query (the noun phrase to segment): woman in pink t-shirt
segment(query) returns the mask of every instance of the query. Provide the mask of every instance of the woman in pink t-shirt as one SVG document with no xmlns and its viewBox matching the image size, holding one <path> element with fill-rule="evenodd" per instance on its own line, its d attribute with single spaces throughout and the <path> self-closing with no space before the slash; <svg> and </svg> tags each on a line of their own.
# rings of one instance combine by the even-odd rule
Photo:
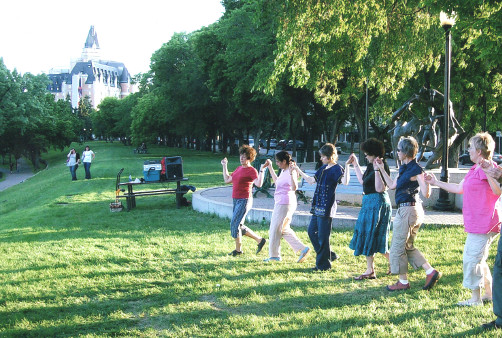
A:
<svg viewBox="0 0 502 338">
<path fill-rule="evenodd" d="M 273 261 L 281 261 L 280 250 L 280 245 L 281 237 L 285 239 L 291 247 L 295 253 L 299 253 L 299 258 L 297 262 L 303 262 L 310 252 L 310 248 L 302 243 L 290 226 L 293 215 L 297 207 L 297 201 L 295 192 L 298 186 L 298 176 L 296 171 L 289 168 L 292 161 L 291 155 L 285 151 L 281 151 L 275 154 L 276 163 L 282 171 L 278 177 L 273 168 L 272 162 L 269 158 L 264 166 L 268 168 L 276 187 L 274 197 L 275 202 L 270 225 L 269 236 L 269 258 L 265 259 L 266 262 Z"/>
<path fill-rule="evenodd" d="M 233 214 L 231 222 L 231 235 L 235 241 L 235 249 L 228 255 L 235 256 L 242 255 L 242 236 L 244 235 L 257 241 L 258 245 L 256 253 L 260 252 L 265 244 L 266 240 L 252 231 L 252 230 L 244 225 L 245 218 L 252 206 L 252 188 L 253 184 L 260 188 L 263 183 L 265 165 L 261 166 L 259 175 L 256 170 L 251 164 L 256 156 L 256 150 L 248 145 L 245 145 L 239 148 L 241 166 L 237 167 L 235 171 L 230 175 L 227 168 L 228 162 L 227 157 L 222 160 L 224 182 L 233 184 L 232 194 L 233 202 Z"/>
<path fill-rule="evenodd" d="M 463 256 L 463 269 L 464 275 L 463 286 L 472 290 L 472 295 L 470 299 L 458 303 L 459 306 L 473 306 L 482 305 L 484 301 L 490 301 L 492 297 L 492 277 L 486 261 L 491 243 L 500 231 L 501 219 L 501 211 L 499 203 L 499 197 L 501 193 L 500 185 L 494 180 L 489 180 L 486 175 L 484 169 L 481 165 L 486 160 L 490 161 L 490 166 L 497 167 L 491 159 L 496 145 L 493 139 L 488 133 L 478 133 L 469 140 L 469 150 L 470 159 L 474 164 L 460 184 L 448 183 L 436 180 L 435 175 L 427 174 L 425 178 L 426 182 L 439 187 L 451 193 L 463 194 L 463 208 L 464 226 L 467 233 Z M 485 287 L 485 293 L 481 297 L 481 286 Z"/>
</svg>

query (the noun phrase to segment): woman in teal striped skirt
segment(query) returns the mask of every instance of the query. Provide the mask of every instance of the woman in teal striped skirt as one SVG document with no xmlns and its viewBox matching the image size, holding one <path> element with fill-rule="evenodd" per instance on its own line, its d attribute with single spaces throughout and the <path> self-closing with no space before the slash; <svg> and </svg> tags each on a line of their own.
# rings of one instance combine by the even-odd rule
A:
<svg viewBox="0 0 502 338">
<path fill-rule="evenodd" d="M 358 179 L 363 186 L 363 196 L 362 205 L 354 230 L 354 234 L 349 246 L 353 250 L 355 256 L 364 255 L 367 261 L 367 268 L 365 272 L 354 278 L 356 280 L 375 279 L 376 275 L 374 265 L 374 257 L 375 253 L 381 253 L 389 260 L 389 248 L 388 243 L 391 221 L 392 210 L 389 196 L 386 190 L 386 186 L 378 171 L 375 171 L 373 165 L 374 160 L 378 158 L 385 159 L 385 149 L 382 142 L 374 138 L 370 138 L 360 146 L 368 162 L 367 167 L 363 175 L 361 168 L 355 155 L 351 154 L 347 162 L 353 165 Z M 389 166 L 384 162 L 385 171 L 390 175 Z M 348 165 L 345 170 L 350 170 Z"/>
</svg>

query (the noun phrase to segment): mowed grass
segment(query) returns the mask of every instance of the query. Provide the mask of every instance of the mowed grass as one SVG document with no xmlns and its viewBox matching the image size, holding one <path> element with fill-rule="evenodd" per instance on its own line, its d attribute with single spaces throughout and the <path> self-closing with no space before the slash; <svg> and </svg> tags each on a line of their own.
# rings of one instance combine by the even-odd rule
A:
<svg viewBox="0 0 502 338">
<path fill-rule="evenodd" d="M 422 291 L 424 270 L 410 272 L 411 291 L 390 294 L 384 286 L 395 282 L 395 277 L 385 275 L 388 266 L 381 255 L 376 258 L 379 279 L 359 282 L 352 278 L 365 270 L 365 258 L 353 256 L 348 244 L 352 236 L 352 229 L 335 229 L 332 235 L 332 246 L 341 256 L 331 271 L 324 273 L 308 272 L 314 264 L 314 254 L 301 265 L 285 241 L 282 246 L 283 262 L 266 265 L 267 249 L 255 256 L 256 242 L 244 238 L 244 255 L 234 258 L 227 255 L 233 248 L 228 220 L 195 212 L 189 208 L 176 209 L 174 196 L 168 195 L 137 198 L 137 208 L 129 212 L 110 213 L 109 203 L 113 201 L 116 176 L 120 168 L 125 168 L 122 179 L 142 177 L 143 160 L 178 155 L 183 157 L 185 174 L 198 189 L 222 184 L 220 159 L 224 156 L 188 150 L 154 147 L 145 155 L 133 155 L 132 148 L 116 143 L 92 142 L 91 147 L 97 154 L 91 169 L 93 179 L 85 182 L 83 166 L 77 170 L 78 181 L 72 182 L 64 162 L 67 151 L 47 154 L 49 167 L 25 182 L 0 193 L 0 336 L 76 336 L 99 337 L 111 336 L 170 337 L 215 336 L 378 336 L 389 337 L 491 335 L 480 331 L 477 326 L 494 318 L 491 304 L 473 308 L 459 308 L 454 304 L 470 297 L 470 292 L 462 287 L 462 253 L 465 236 L 462 227 L 426 225 L 420 231 L 417 244 L 429 260 L 444 276 L 432 291 Z M 268 227 L 250 224 L 254 230 L 268 239 Z M 297 235 L 306 243 L 310 243 L 305 228 L 296 228 Z M 231 157 L 229 167 L 232 171 L 238 164 L 238 157 Z M 493 265 L 496 242 L 490 250 L 489 266 Z"/>
</svg>

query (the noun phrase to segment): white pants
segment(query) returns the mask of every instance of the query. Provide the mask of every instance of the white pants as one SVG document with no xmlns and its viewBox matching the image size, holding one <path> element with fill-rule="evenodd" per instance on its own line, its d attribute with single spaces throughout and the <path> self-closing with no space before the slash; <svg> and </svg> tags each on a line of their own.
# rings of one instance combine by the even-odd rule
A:
<svg viewBox="0 0 502 338">
<path fill-rule="evenodd" d="M 472 290 L 477 290 L 487 282 L 490 284 L 492 279 L 489 267 L 486 262 L 489 252 L 490 245 L 498 234 L 497 233 L 479 234 L 467 233 L 467 236 L 464 248 L 463 257 L 463 286 Z"/>
<path fill-rule="evenodd" d="M 302 250 L 306 247 L 299 239 L 290 227 L 293 214 L 296 209 L 296 204 L 292 205 L 288 204 L 287 205 L 275 204 L 272 216 L 269 233 L 269 257 L 280 257 L 280 244 L 281 238 L 285 239 L 291 247 L 295 253 Z"/>
</svg>

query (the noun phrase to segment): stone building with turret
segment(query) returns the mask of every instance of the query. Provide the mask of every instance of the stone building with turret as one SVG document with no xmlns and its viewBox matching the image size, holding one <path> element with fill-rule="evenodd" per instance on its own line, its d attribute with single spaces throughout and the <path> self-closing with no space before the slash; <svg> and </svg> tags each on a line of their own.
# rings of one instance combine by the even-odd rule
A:
<svg viewBox="0 0 502 338">
<path fill-rule="evenodd" d="M 71 62 L 70 69 L 55 70 L 51 70 L 48 75 L 51 82 L 48 86 L 48 90 L 55 96 L 55 100 L 65 99 L 69 95 L 71 101 L 72 107 L 76 108 L 81 97 L 89 96 L 93 108 L 96 108 L 103 99 L 107 97 L 123 98 L 137 90 L 135 85 L 131 84 L 131 76 L 123 63 L 114 61 L 102 60 L 97 35 L 93 26 L 91 26 L 80 58 Z"/>
</svg>

